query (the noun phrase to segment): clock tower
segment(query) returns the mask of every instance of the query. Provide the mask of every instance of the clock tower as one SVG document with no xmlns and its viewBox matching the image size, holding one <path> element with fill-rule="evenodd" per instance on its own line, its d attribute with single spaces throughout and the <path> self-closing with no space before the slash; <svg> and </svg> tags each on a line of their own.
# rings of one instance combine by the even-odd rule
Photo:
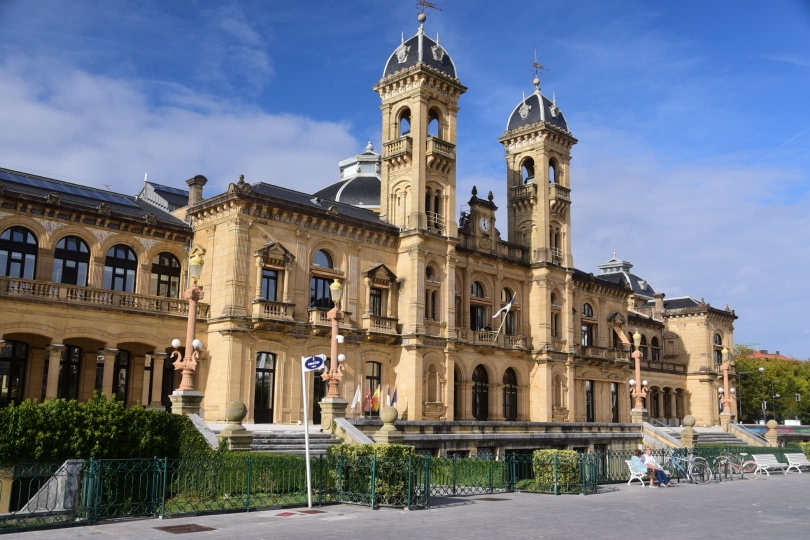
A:
<svg viewBox="0 0 810 540">
<path fill-rule="evenodd" d="M 486 199 L 479 198 L 477 188 L 473 185 L 472 192 L 472 196 L 468 203 L 470 209 L 468 216 L 467 221 L 464 225 L 464 230 L 472 240 L 472 244 L 469 246 L 477 251 L 493 253 L 495 250 L 497 240 L 500 240 L 500 233 L 496 230 L 495 226 L 497 207 L 493 201 L 494 197 L 491 191 Z"/>
</svg>

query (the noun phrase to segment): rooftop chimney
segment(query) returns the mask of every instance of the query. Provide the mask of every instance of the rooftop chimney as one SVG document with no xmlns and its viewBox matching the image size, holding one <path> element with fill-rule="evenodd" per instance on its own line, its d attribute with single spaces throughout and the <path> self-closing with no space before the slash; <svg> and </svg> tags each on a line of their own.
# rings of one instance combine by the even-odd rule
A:
<svg viewBox="0 0 810 540">
<path fill-rule="evenodd" d="M 664 303 L 665 293 L 657 293 L 653 295 L 655 304 L 654 309 L 654 318 L 657 319 L 662 320 L 663 316 L 664 307 Z"/>
<path fill-rule="evenodd" d="M 197 203 L 203 200 L 203 188 L 208 181 L 206 177 L 202 175 L 197 175 L 190 179 L 186 180 L 186 183 L 189 187 L 189 191 L 188 206 L 192 206 Z"/>
</svg>

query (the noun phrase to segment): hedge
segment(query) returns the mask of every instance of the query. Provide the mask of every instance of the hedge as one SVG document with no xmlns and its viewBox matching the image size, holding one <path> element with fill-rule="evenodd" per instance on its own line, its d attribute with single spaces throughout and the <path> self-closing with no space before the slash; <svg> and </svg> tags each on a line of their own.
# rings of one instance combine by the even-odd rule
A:
<svg viewBox="0 0 810 540">
<path fill-rule="evenodd" d="M 418 483 L 419 473 L 424 467 L 424 457 L 417 455 L 413 446 L 392 444 L 341 444 L 328 447 L 327 454 L 332 460 L 337 460 L 330 472 L 334 481 L 341 486 L 341 491 L 354 494 L 359 501 L 371 496 L 372 490 L 372 470 L 376 479 L 374 486 L 375 500 L 374 505 L 406 505 L 409 498 L 408 488 L 409 484 Z M 409 470 L 412 475 L 409 482 Z"/>
<path fill-rule="evenodd" d="M 89 402 L 59 399 L 38 403 L 29 399 L 18 405 L 12 404 L 0 410 L 0 433 L 5 434 L 0 440 L 0 463 L 53 462 L 74 458 L 126 459 L 159 457 L 178 458 L 205 458 L 215 454 L 187 417 L 157 410 L 126 407 L 122 402 L 96 395 Z"/>
</svg>

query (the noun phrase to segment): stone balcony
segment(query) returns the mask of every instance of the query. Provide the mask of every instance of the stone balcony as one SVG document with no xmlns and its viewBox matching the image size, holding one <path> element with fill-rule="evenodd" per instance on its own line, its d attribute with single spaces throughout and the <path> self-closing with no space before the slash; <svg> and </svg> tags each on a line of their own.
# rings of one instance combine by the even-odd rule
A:
<svg viewBox="0 0 810 540">
<path fill-rule="evenodd" d="M 136 294 L 97 288 L 54 283 L 46 281 L 30 280 L 6 277 L 0 277 L 0 296 L 15 298 L 21 300 L 34 300 L 39 302 L 131 311 L 150 314 L 168 315 L 186 318 L 188 314 L 188 300 Z M 207 319 L 209 315 L 210 305 L 200 303 L 198 311 L 198 319 Z"/>
<path fill-rule="evenodd" d="M 397 325 L 398 319 L 396 318 L 386 317 L 368 314 L 362 316 L 361 320 L 362 328 L 369 332 L 375 332 L 389 334 L 396 334 L 397 330 Z"/>
<path fill-rule="evenodd" d="M 252 315 L 254 319 L 264 319 L 282 321 L 293 321 L 295 304 L 271 301 L 259 298 L 252 300 Z"/>
<path fill-rule="evenodd" d="M 517 335 L 508 335 L 501 332 L 499 335 L 497 331 L 481 330 L 475 330 L 457 329 L 458 341 L 466 342 L 475 345 L 488 345 L 508 349 L 516 349 L 523 350 L 528 347 L 528 340 L 527 336 Z"/>
<path fill-rule="evenodd" d="M 516 201 L 532 199 L 536 198 L 537 194 L 537 184 L 533 183 L 523 185 L 510 188 L 511 196 L 512 200 Z"/>
</svg>

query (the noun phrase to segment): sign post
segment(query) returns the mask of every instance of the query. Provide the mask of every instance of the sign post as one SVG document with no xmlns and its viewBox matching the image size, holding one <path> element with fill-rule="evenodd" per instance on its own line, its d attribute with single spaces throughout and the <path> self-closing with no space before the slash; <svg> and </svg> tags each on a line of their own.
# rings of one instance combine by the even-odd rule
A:
<svg viewBox="0 0 810 540">
<path fill-rule="evenodd" d="M 323 368 L 325 364 L 326 356 L 322 354 L 310 357 L 302 357 L 302 379 L 303 403 L 305 438 L 305 449 L 306 471 L 308 508 L 312 508 L 312 497 L 311 470 L 308 429 L 307 386 L 307 372 L 314 371 Z"/>
</svg>

